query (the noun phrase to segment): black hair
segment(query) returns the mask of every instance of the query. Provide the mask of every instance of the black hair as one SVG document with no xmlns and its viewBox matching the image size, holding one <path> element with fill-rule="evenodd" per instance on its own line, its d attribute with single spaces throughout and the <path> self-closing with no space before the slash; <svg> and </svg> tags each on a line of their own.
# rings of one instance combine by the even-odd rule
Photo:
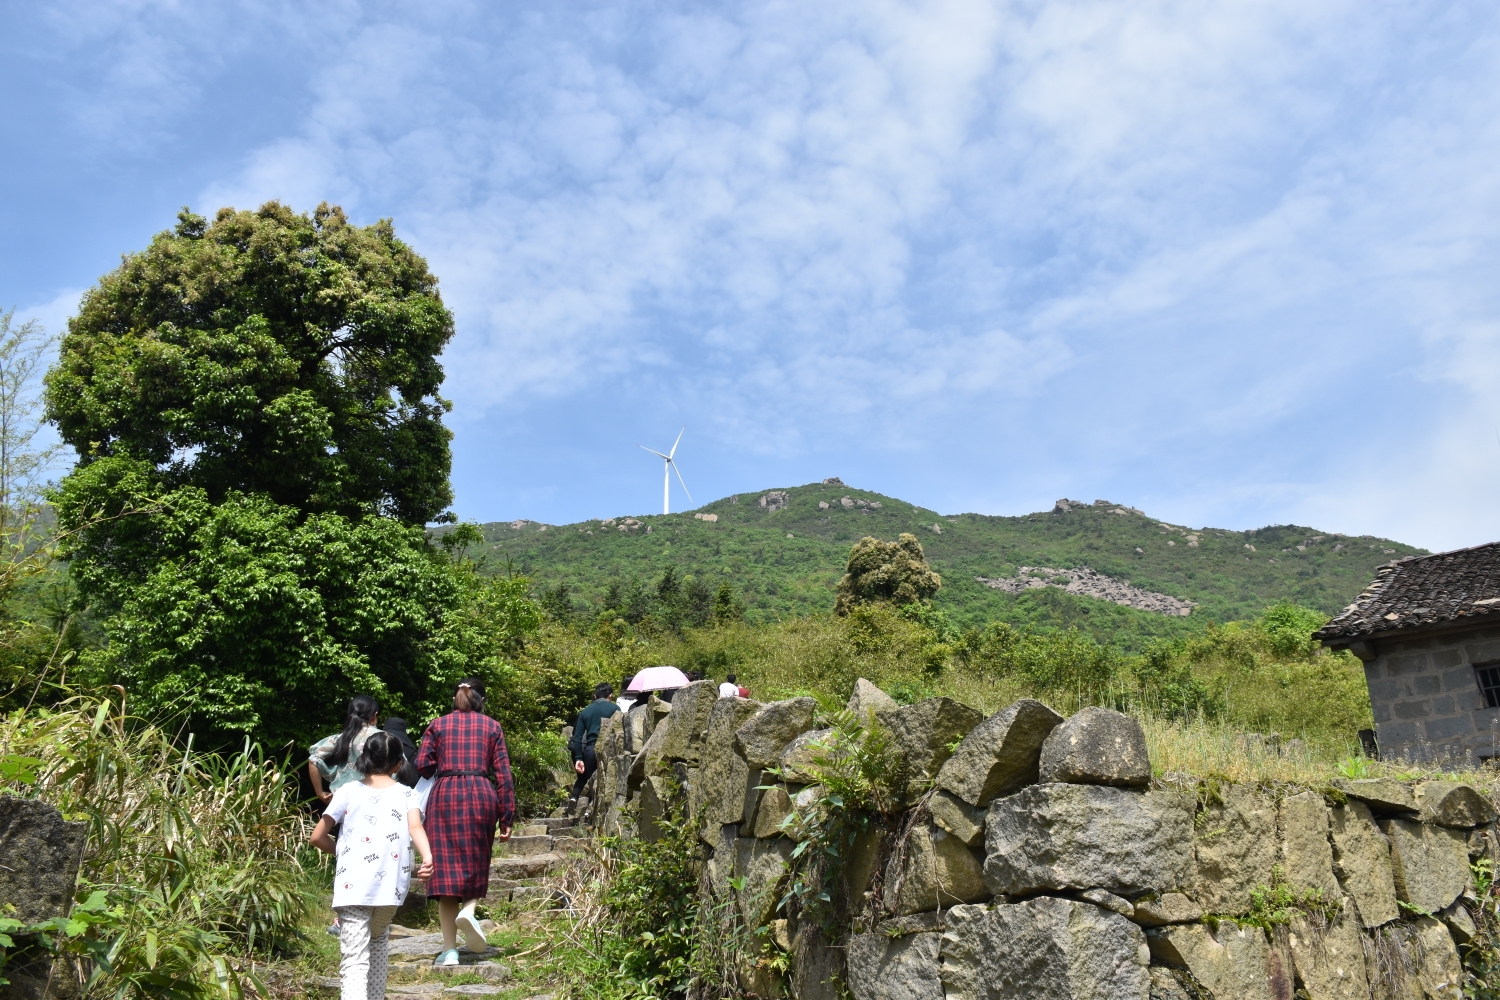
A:
<svg viewBox="0 0 1500 1000">
<path fill-rule="evenodd" d="M 726 683 L 737 683 L 736 675 L 733 673 L 731 673 L 726 676 Z"/>
<path fill-rule="evenodd" d="M 613 688 L 611 684 L 604 682 L 596 685 L 594 691 L 594 695 L 595 699 L 605 699 L 610 697 L 613 693 Z"/>
<path fill-rule="evenodd" d="M 475 677 L 468 677 L 460 681 L 456 689 L 454 699 L 456 708 L 460 711 L 468 711 L 483 712 L 485 703 L 485 686 L 482 679 Z"/>
<path fill-rule="evenodd" d="M 352 742 L 379 712 L 379 702 L 371 695 L 356 695 L 349 704 L 344 728 L 332 752 L 327 759 L 332 766 L 341 766 L 348 763 Z"/>
<path fill-rule="evenodd" d="M 389 774 L 399 769 L 405 760 L 404 751 L 400 740 L 395 735 L 382 731 L 370 735 L 366 742 L 354 767 L 363 774 Z"/>
</svg>

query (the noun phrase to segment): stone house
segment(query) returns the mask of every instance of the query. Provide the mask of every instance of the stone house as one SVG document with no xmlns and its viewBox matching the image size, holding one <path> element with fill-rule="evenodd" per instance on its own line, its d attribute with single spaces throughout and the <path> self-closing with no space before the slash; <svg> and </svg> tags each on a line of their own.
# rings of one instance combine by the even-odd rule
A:
<svg viewBox="0 0 1500 1000">
<path fill-rule="evenodd" d="M 1500 546 L 1500 542 L 1447 552 L 1396 560 L 1377 568 L 1376 578 L 1355 601 L 1313 635 L 1331 649 L 1348 649 L 1363 661 L 1381 758 L 1395 759 L 1484 761 L 1500 754 Z"/>
</svg>

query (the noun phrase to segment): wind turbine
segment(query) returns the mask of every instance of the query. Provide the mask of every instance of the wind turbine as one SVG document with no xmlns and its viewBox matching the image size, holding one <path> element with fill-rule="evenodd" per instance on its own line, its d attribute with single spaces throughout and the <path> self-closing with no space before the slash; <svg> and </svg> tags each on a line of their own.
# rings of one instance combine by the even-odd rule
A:
<svg viewBox="0 0 1500 1000">
<path fill-rule="evenodd" d="M 684 432 L 685 426 L 680 432 L 669 453 L 665 455 L 641 445 L 637 445 L 652 454 L 664 460 L 664 483 L 663 514 L 669 514 L 669 489 L 671 473 L 675 472 L 683 489 L 691 502 L 691 495 L 687 488 L 675 463 L 673 456 Z"/>
</svg>

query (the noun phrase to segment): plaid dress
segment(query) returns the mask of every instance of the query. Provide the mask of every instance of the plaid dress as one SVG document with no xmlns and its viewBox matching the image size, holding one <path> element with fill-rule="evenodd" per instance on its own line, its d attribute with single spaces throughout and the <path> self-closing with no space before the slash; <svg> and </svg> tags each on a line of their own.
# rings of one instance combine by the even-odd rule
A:
<svg viewBox="0 0 1500 1000">
<path fill-rule="evenodd" d="M 436 778 L 427 805 L 424 826 L 433 850 L 434 873 L 427 882 L 426 895 L 474 899 L 486 896 L 496 825 L 512 826 L 516 814 L 512 775 L 502 728 L 495 720 L 479 712 L 453 711 L 433 721 L 424 732 L 416 764 L 420 776 Z M 475 771 L 492 773 L 495 780 L 483 775 L 450 775 L 450 771 Z"/>
</svg>

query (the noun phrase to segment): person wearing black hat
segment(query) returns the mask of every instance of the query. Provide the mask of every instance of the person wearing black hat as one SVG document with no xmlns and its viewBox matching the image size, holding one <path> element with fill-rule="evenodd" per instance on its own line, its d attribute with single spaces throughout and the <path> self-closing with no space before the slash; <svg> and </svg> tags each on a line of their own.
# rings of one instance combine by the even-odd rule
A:
<svg viewBox="0 0 1500 1000">
<path fill-rule="evenodd" d="M 419 780 L 415 762 L 417 755 L 417 748 L 409 735 L 406 721 L 399 717 L 388 717 L 382 727 L 384 731 L 397 738 L 402 747 L 404 762 L 398 773 L 394 774 L 397 780 L 408 787 L 415 787 Z"/>
</svg>

